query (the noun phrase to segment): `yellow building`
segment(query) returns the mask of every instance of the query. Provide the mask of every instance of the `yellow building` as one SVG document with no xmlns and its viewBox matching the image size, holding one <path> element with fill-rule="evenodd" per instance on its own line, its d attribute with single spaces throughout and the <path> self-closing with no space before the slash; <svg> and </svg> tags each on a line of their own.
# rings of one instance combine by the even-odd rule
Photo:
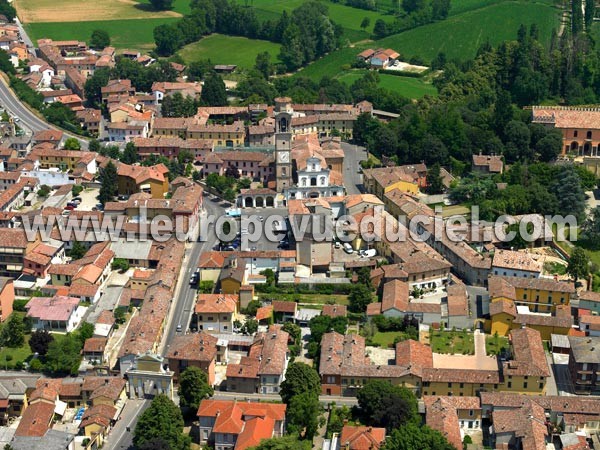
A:
<svg viewBox="0 0 600 450">
<path fill-rule="evenodd" d="M 390 167 L 363 170 L 363 183 L 366 191 L 375 195 L 385 202 L 385 194 L 396 189 L 404 193 L 415 194 L 419 193 L 419 187 L 426 187 L 426 168 L 424 164 L 417 165 Z"/>
<path fill-rule="evenodd" d="M 503 299 L 512 301 L 518 306 L 526 306 L 533 312 L 548 313 L 555 312 L 557 305 L 569 305 L 576 292 L 572 283 L 543 278 L 505 277 L 491 276 L 488 281 L 490 297 L 491 302 Z"/>
<path fill-rule="evenodd" d="M 222 270 L 219 276 L 219 281 L 218 281 L 220 288 L 222 294 L 239 294 L 242 285 L 246 284 L 246 260 L 232 256 L 230 256 L 225 262 Z"/>
<path fill-rule="evenodd" d="M 38 159 L 39 163 L 39 167 L 42 169 L 58 168 L 64 171 L 72 171 L 81 165 L 93 165 L 95 169 L 95 160 L 96 154 L 92 152 L 78 151 L 72 151 L 61 149 L 53 149 L 55 148 L 49 148 L 38 148 L 32 151 L 28 158 L 32 160 Z"/>
<path fill-rule="evenodd" d="M 528 328 L 521 328 L 510 331 L 510 350 L 512 357 L 510 360 L 503 363 L 503 368 L 504 382 L 501 390 L 508 392 L 534 395 L 541 395 L 545 394 L 546 380 L 550 375 L 550 373 L 540 333 L 534 329 Z"/>
<path fill-rule="evenodd" d="M 197 124 L 192 124 L 187 127 L 186 134 L 186 139 L 201 139 L 212 140 L 215 146 L 226 146 L 230 147 L 243 145 L 245 141 L 245 129 L 244 122 L 240 121 L 235 121 L 232 125 L 206 124 L 201 123 Z"/>
<path fill-rule="evenodd" d="M 140 192 L 146 192 L 151 194 L 153 199 L 163 199 L 168 192 L 169 188 L 168 177 L 168 168 L 162 163 L 154 166 L 148 167 L 123 164 L 118 165 L 118 191 L 119 195 L 131 195 Z"/>
<path fill-rule="evenodd" d="M 513 301 L 505 299 L 496 299 L 490 305 L 490 318 L 488 332 L 493 335 L 504 336 L 508 336 L 510 331 L 516 329 L 526 326 L 536 330 L 540 333 L 543 340 L 550 340 L 552 334 L 556 334 L 567 335 L 572 328 L 573 322 L 569 305 L 557 305 L 554 314 L 530 314 L 528 309 L 523 306 L 517 307 Z M 523 311 L 524 307 L 528 311 Z"/>
<path fill-rule="evenodd" d="M 422 379 L 422 395 L 466 396 L 476 396 L 479 391 L 494 391 L 499 389 L 501 385 L 499 371 L 495 370 L 482 370 L 455 368 L 428 368 L 423 370 Z"/>
</svg>

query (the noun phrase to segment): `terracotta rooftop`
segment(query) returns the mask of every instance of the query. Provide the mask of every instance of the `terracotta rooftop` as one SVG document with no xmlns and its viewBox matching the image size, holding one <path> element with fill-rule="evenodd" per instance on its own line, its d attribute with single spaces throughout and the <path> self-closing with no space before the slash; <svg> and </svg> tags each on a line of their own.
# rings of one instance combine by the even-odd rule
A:
<svg viewBox="0 0 600 450">
<path fill-rule="evenodd" d="M 166 355 L 167 359 L 190 361 L 202 361 L 209 362 L 215 359 L 217 350 L 217 338 L 207 333 L 201 332 L 182 335 L 175 336 Z"/>
</svg>

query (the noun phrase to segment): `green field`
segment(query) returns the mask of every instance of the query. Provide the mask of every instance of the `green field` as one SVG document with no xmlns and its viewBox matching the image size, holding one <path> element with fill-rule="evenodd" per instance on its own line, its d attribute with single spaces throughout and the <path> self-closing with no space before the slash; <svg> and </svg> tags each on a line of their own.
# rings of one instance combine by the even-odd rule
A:
<svg viewBox="0 0 600 450">
<path fill-rule="evenodd" d="M 59 22 L 28 24 L 24 26 L 34 43 L 38 39 L 49 37 L 55 40 L 75 40 L 88 41 L 93 31 L 99 29 L 107 31 L 111 38 L 111 45 L 119 49 L 126 48 L 144 50 L 151 50 L 154 46 L 153 30 L 157 25 L 176 22 L 178 18 L 166 18 L 162 19 L 130 20 L 93 21 L 85 22 Z"/>
<path fill-rule="evenodd" d="M 488 40 L 493 44 L 506 40 L 514 40 L 519 26 L 524 23 L 528 28 L 531 23 L 537 23 L 542 41 L 549 42 L 552 29 L 558 27 L 559 11 L 543 2 L 535 2 L 511 1 L 485 7 L 450 17 L 446 20 L 426 25 L 376 41 L 373 45 L 379 47 L 391 47 L 400 53 L 403 60 L 417 56 L 428 61 L 435 57 L 439 52 L 445 52 L 448 59 L 459 59 L 464 60 L 474 57 L 478 48 Z"/>
<path fill-rule="evenodd" d="M 246 68 L 250 68 L 254 66 L 257 53 L 267 51 L 271 54 L 272 60 L 276 60 L 278 54 L 280 50 L 280 45 L 272 42 L 260 40 L 256 40 L 240 37 L 235 37 L 217 34 L 213 34 L 187 46 L 180 50 L 179 53 L 186 63 L 203 59 L 209 59 L 216 64 L 234 64 Z"/>
<path fill-rule="evenodd" d="M 386 74 L 379 74 L 380 78 L 379 86 L 397 93 L 408 98 L 420 98 L 426 95 L 437 96 L 437 90 L 432 84 L 424 82 L 421 78 L 403 77 Z M 338 79 L 348 84 L 352 84 L 363 76 L 364 72 L 360 71 L 349 71 L 339 76 Z"/>
</svg>

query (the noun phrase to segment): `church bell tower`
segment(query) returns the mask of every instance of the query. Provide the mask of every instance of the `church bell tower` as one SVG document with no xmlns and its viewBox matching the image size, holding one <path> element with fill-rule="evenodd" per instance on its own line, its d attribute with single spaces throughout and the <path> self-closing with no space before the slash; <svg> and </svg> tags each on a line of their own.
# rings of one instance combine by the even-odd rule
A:
<svg viewBox="0 0 600 450">
<path fill-rule="evenodd" d="M 275 99 L 275 153 L 276 175 L 276 190 L 281 193 L 286 189 L 291 187 L 292 181 L 291 140 L 292 142 L 291 119 L 291 99 L 286 97 Z"/>
</svg>

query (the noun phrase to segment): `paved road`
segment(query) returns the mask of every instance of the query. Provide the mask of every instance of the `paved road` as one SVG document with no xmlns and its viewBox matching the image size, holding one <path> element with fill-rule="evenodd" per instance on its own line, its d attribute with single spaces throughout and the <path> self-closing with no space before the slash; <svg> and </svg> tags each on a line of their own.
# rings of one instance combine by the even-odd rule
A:
<svg viewBox="0 0 600 450">
<path fill-rule="evenodd" d="M 8 86 L 3 78 L 0 77 L 0 104 L 11 116 L 20 118 L 18 125 L 22 128 L 29 131 L 33 134 L 39 131 L 50 129 L 57 129 L 57 128 L 49 124 L 35 114 L 19 100 L 13 92 Z M 83 148 L 87 148 L 87 140 L 69 133 L 65 133 L 65 137 L 74 137 L 79 140 Z"/>
<path fill-rule="evenodd" d="M 196 294 L 196 288 L 190 286 L 189 280 L 196 267 L 199 256 L 202 252 L 212 249 L 216 243 L 216 236 L 212 228 L 205 241 L 201 242 L 194 242 L 187 248 L 175 293 L 175 300 L 166 325 L 166 329 L 160 349 L 160 353 L 164 356 L 168 351 L 169 346 L 175 336 L 187 330 L 191 317 Z M 150 404 L 150 400 L 139 399 L 137 400 L 129 400 L 121 415 L 121 419 L 116 424 L 108 438 L 104 448 L 111 450 L 131 449 L 133 432 L 139 416 Z M 209 197 L 205 195 L 203 203 L 205 211 L 200 220 L 205 220 L 206 216 L 211 214 L 218 217 L 226 213 L 220 203 L 210 201 Z M 178 324 L 182 325 L 182 332 L 177 332 Z M 128 426 L 130 431 L 126 430 Z"/>
<path fill-rule="evenodd" d="M 361 193 L 362 187 L 362 176 L 358 171 L 360 161 L 367 159 L 367 153 L 364 147 L 346 143 L 342 143 L 341 145 L 344 152 L 343 175 L 346 191 L 349 195 Z"/>
</svg>

